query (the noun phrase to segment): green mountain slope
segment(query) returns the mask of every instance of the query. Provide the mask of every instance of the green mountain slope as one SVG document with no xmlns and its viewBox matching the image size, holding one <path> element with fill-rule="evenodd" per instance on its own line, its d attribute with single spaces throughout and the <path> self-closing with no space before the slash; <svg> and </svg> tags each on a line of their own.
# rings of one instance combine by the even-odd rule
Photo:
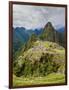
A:
<svg viewBox="0 0 69 90">
<path fill-rule="evenodd" d="M 59 73 L 63 73 L 66 71 L 64 70 L 65 64 L 65 49 L 61 46 L 58 44 L 53 42 L 47 41 L 45 41 L 37 40 L 33 42 L 31 47 L 30 48 L 23 52 L 22 53 L 22 49 L 19 53 L 21 54 L 16 58 L 15 62 L 16 60 L 14 68 L 14 74 L 17 76 L 32 76 L 30 75 L 35 76 L 44 76 L 46 75 L 54 72 Z"/>
</svg>

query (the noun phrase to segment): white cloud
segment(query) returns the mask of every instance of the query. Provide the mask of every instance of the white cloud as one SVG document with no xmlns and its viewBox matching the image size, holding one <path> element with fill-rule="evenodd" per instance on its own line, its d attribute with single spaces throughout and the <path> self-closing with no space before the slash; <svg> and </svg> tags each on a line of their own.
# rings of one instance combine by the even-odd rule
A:
<svg viewBox="0 0 69 90">
<path fill-rule="evenodd" d="M 14 4 L 13 7 L 13 27 L 24 27 L 30 29 L 28 28 L 33 28 L 44 27 L 44 26 L 48 21 L 52 22 L 52 23 L 56 29 L 57 25 L 58 26 L 60 27 L 65 26 L 65 8 L 60 7 L 56 7 L 42 6 L 36 6 L 22 5 L 18 5 Z"/>
</svg>

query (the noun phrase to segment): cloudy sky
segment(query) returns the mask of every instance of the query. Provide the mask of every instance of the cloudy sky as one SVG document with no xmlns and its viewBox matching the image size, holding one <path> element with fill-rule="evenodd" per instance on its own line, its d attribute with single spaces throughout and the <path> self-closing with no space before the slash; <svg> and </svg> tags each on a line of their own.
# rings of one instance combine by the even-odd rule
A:
<svg viewBox="0 0 69 90">
<path fill-rule="evenodd" d="M 36 6 L 22 5 L 18 5 L 14 4 L 13 7 L 13 27 L 24 27 L 28 29 L 34 28 L 32 29 L 36 28 L 40 28 L 45 26 L 45 25 L 48 21 L 52 22 L 53 26 L 56 28 L 60 28 L 64 26 L 65 26 L 65 8 L 61 7 L 57 7 L 43 6 Z"/>
</svg>

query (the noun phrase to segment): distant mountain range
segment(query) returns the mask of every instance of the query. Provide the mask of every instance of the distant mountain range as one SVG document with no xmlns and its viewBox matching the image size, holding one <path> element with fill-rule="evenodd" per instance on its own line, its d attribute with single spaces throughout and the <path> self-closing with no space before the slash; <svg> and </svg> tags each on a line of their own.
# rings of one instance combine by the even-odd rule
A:
<svg viewBox="0 0 69 90">
<path fill-rule="evenodd" d="M 62 28 L 57 29 L 58 32 L 64 32 L 64 27 L 60 27 Z"/>
<path fill-rule="evenodd" d="M 16 52 L 21 45 L 22 44 L 26 43 L 28 41 L 32 34 L 36 34 L 37 36 L 41 34 L 43 29 L 42 28 L 38 29 L 34 29 L 34 30 L 31 29 L 27 30 L 26 28 L 22 27 L 15 27 L 17 28 L 13 28 L 13 46 L 15 49 Z"/>
<path fill-rule="evenodd" d="M 36 36 L 43 40 L 42 40 L 53 41 L 53 42 L 57 41 L 57 42 L 61 42 L 63 46 L 63 43 L 64 41 L 63 40 L 64 39 L 64 27 L 61 28 L 57 30 L 54 29 L 54 27 L 53 27 L 51 22 L 48 22 L 45 26 L 44 28 L 37 28 L 33 30 L 33 29 L 30 29 L 29 30 L 23 27 L 16 27 L 16 28 L 13 28 L 13 48 L 14 48 L 14 51 L 17 51 L 21 46 L 22 45 L 28 42 L 27 41 L 28 41 L 32 34 L 35 34 Z M 60 40 L 62 40 L 60 41 Z M 61 34 L 61 35 L 60 35 Z M 61 41 L 62 41 L 62 42 Z"/>
</svg>

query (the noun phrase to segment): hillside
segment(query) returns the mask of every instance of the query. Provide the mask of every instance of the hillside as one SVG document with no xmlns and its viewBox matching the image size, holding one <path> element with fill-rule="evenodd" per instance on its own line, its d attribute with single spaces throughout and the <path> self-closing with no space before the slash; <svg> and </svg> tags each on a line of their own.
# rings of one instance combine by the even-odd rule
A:
<svg viewBox="0 0 69 90">
<path fill-rule="evenodd" d="M 18 57 L 15 61 L 16 61 L 15 63 L 14 72 L 16 76 L 31 76 L 29 75 L 38 76 L 44 76 L 50 73 L 56 72 L 57 73 L 63 73 L 65 72 L 64 68 L 65 62 L 64 64 L 65 60 L 65 51 L 64 47 L 63 47 L 56 43 L 48 41 L 36 40 L 38 41 L 34 41 L 34 42 L 30 48 L 24 52 L 23 53 L 21 49 L 20 53 L 19 51 L 20 55 Z"/>
</svg>

